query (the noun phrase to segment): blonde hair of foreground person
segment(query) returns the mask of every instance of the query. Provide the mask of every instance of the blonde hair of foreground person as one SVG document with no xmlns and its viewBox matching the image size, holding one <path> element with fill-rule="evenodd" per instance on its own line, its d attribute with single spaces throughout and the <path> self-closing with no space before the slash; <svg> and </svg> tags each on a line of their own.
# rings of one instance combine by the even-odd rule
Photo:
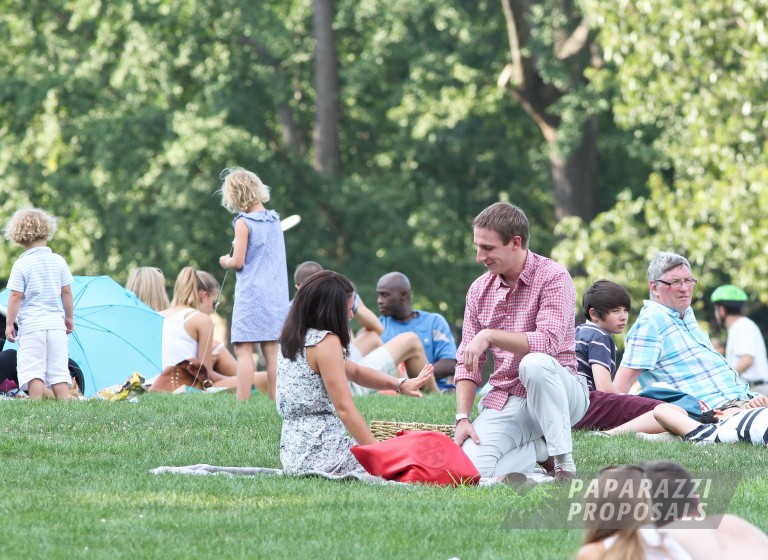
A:
<svg viewBox="0 0 768 560">
<path fill-rule="evenodd" d="M 623 525 L 602 526 L 600 522 L 587 523 L 585 527 L 585 543 L 579 550 L 576 560 L 641 560 L 645 559 L 664 560 L 710 560 L 714 558 L 762 558 L 768 555 L 768 536 L 757 527 L 737 516 L 729 514 L 706 519 L 697 495 L 685 498 L 695 504 L 697 512 L 685 514 L 677 520 L 661 525 L 657 531 L 656 542 L 652 545 L 642 537 L 641 532 L 654 532 L 652 516 L 630 516 Z M 651 505 L 653 511 L 665 512 L 673 501 L 679 506 L 677 496 L 672 497 L 670 504 L 665 504 L 665 497 L 658 495 L 665 478 L 672 493 L 684 479 L 689 483 L 687 487 L 693 487 L 693 475 L 681 465 L 672 462 L 656 461 L 639 466 L 627 465 L 605 469 L 598 477 L 598 498 L 591 500 L 598 512 L 603 505 L 610 504 L 616 506 L 624 504 L 634 508 L 641 504 Z M 635 492 L 629 499 L 623 485 L 628 480 L 636 489 L 645 482 L 648 486 L 646 492 Z M 611 536 L 617 540 L 607 549 L 605 543 Z M 607 490 L 608 479 L 619 483 Z"/>
<path fill-rule="evenodd" d="M 600 473 L 596 481 L 596 492 L 589 492 L 585 511 L 591 510 L 596 513 L 593 518 L 586 520 L 584 544 L 578 552 L 577 560 L 645 560 L 646 558 L 676 560 L 686 560 L 685 551 L 680 550 L 680 546 L 669 537 L 657 531 L 653 525 L 650 486 L 641 468 L 630 465 L 623 465 L 606 469 Z M 646 530 L 658 535 L 658 542 L 650 542 L 641 534 L 641 530 Z M 622 515 L 616 514 L 621 508 L 629 512 Z M 608 538 L 614 542 L 606 546 Z"/>
</svg>

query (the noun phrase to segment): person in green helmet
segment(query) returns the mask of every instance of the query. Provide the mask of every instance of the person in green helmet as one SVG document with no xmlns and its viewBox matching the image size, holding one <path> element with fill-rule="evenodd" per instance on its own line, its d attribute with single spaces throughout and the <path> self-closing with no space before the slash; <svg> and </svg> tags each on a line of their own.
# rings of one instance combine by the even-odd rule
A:
<svg viewBox="0 0 768 560">
<path fill-rule="evenodd" d="M 768 383 L 768 359 L 766 355 L 766 345 L 762 334 L 755 322 L 742 314 L 742 309 L 748 298 L 747 294 L 739 287 L 732 285 L 724 285 L 717 288 L 710 297 L 714 307 L 715 319 L 719 325 L 726 328 L 728 333 L 727 337 L 725 357 L 728 362 L 738 373 L 744 381 L 748 382 L 753 388 Z"/>
</svg>

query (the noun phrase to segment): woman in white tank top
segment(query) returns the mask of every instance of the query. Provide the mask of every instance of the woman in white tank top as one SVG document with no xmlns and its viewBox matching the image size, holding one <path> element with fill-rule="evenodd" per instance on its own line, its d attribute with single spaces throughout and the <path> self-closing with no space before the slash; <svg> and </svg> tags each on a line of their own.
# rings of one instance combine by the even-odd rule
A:
<svg viewBox="0 0 768 560">
<path fill-rule="evenodd" d="M 188 332 L 186 327 L 189 320 L 200 312 L 194 309 L 183 307 L 179 309 L 169 309 L 163 312 L 164 318 L 162 336 L 162 369 L 177 364 L 183 360 L 198 357 L 198 341 Z"/>
<path fill-rule="evenodd" d="M 191 267 L 185 267 L 179 274 L 176 281 L 170 308 L 160 312 L 164 318 L 162 342 L 162 368 L 172 366 L 184 360 L 193 358 L 201 361 L 207 369 L 214 387 L 224 387 L 234 390 L 237 384 L 235 359 L 222 343 L 213 340 L 213 321 L 209 315 L 213 312 L 220 290 L 220 285 L 212 275 L 203 271 L 196 271 Z M 266 392 L 266 372 L 258 372 L 254 373 L 254 384 L 259 391 Z"/>
<path fill-rule="evenodd" d="M 759 528 L 736 516 L 727 514 L 722 516 L 718 523 L 711 523 L 718 516 L 706 515 L 710 523 L 704 522 L 704 510 L 685 513 L 670 523 L 664 523 L 672 507 L 681 503 L 678 496 L 664 495 L 662 482 L 675 482 L 666 488 L 674 487 L 678 493 L 681 478 L 689 479 L 691 489 L 695 487 L 693 475 L 680 464 L 669 461 L 653 461 L 640 466 L 624 465 L 607 469 L 600 474 L 594 486 L 589 486 L 585 492 L 588 499 L 584 509 L 591 505 L 595 507 L 594 511 L 618 512 L 620 506 L 634 514 L 624 516 L 620 523 L 615 516 L 595 516 L 594 520 L 585 519 L 585 543 L 579 550 L 577 560 L 619 559 L 624 560 L 699 560 L 765 557 L 768 550 L 768 537 Z M 660 528 L 654 526 L 648 506 L 652 504 L 655 509 L 655 522 Z M 701 507 L 695 495 L 692 502 Z"/>
</svg>

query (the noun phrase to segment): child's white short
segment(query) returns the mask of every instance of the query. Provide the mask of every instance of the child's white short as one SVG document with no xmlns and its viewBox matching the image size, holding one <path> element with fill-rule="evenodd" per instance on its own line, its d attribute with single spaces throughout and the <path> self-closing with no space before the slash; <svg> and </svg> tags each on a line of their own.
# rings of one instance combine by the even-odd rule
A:
<svg viewBox="0 0 768 560">
<path fill-rule="evenodd" d="M 33 379 L 42 379 L 48 387 L 55 384 L 64 382 L 71 385 L 71 378 L 68 368 L 68 341 L 66 332 L 62 329 L 51 329 L 19 334 L 18 339 L 17 365 L 19 389 L 27 391 L 29 382 Z"/>
</svg>

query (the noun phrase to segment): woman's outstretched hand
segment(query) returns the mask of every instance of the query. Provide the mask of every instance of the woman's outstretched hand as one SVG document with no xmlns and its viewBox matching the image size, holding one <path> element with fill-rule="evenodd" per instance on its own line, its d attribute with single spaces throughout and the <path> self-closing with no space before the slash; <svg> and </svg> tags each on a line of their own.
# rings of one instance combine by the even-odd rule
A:
<svg viewBox="0 0 768 560">
<path fill-rule="evenodd" d="M 401 384 L 400 391 L 403 394 L 415 397 L 421 397 L 422 395 L 420 390 L 430 379 L 433 375 L 434 369 L 433 364 L 427 363 L 416 378 L 409 379 Z"/>
</svg>

